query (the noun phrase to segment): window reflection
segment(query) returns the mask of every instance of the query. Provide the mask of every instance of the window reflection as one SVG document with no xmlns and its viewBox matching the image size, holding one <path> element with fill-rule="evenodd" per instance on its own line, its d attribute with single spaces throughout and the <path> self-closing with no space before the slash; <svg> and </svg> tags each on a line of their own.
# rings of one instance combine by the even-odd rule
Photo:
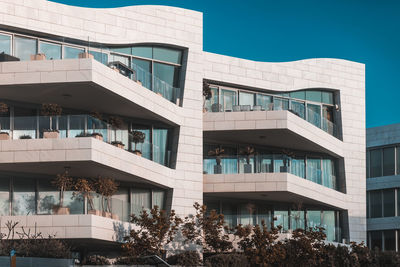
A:
<svg viewBox="0 0 400 267">
<path fill-rule="evenodd" d="M 16 57 L 17 57 L 22 61 L 26 61 L 31 60 L 31 56 L 37 54 L 37 40 L 35 39 L 26 38 L 20 37 L 16 37 L 14 38 L 15 42 L 15 49 Z"/>
<path fill-rule="evenodd" d="M 4 52 L 6 54 L 11 55 L 11 36 L 7 35 L 4 35 L 0 34 L 0 53 Z"/>
<path fill-rule="evenodd" d="M 40 45 L 40 53 L 44 53 L 46 57 L 46 59 L 51 60 L 61 59 L 61 45 L 43 42 L 41 42 Z"/>
</svg>

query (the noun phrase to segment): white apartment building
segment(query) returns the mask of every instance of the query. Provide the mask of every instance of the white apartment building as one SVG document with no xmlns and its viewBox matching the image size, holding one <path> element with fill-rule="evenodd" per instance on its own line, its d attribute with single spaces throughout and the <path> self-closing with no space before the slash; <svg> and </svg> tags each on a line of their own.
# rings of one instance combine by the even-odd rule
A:
<svg viewBox="0 0 400 267">
<path fill-rule="evenodd" d="M 340 59 L 310 59 L 279 63 L 258 62 L 215 54 L 203 51 L 203 20 L 201 12 L 166 6 L 135 6 L 105 9 L 75 7 L 41 0 L 0 0 L 0 54 L 0 60 L 0 100 L 10 108 L 1 114 L 1 131 L 5 140 L 0 140 L 0 210 L 2 232 L 7 220 L 19 221 L 21 227 L 32 228 L 36 225 L 39 230 L 73 242 L 81 249 L 95 248 L 111 251 L 119 247 L 119 243 L 129 230 L 129 215 L 156 205 L 168 210 L 174 209 L 181 217 L 193 213 L 193 202 L 200 202 L 223 213 L 229 225 L 260 223 L 262 219 L 282 226 L 282 231 L 323 225 L 331 242 L 366 241 L 365 122 L 365 70 L 363 64 Z M 67 169 L 71 177 L 113 177 L 121 184 L 111 203 L 114 219 L 90 214 L 87 200 L 74 198 L 72 191 L 66 191 L 63 202 L 69 209 L 70 215 L 57 215 L 52 207 L 60 202 L 60 193 L 49 181 Z M 55 103 L 62 107 L 62 114 L 51 118 L 40 113 L 42 103 Z M 211 98 L 203 101 L 203 80 L 211 86 Z M 132 140 L 135 130 L 145 134 L 145 141 L 136 145 Z M 46 129 L 58 130 L 58 138 L 47 138 Z M 92 134 L 102 135 L 101 141 Z M 141 156 L 131 152 L 141 150 Z"/>
</svg>

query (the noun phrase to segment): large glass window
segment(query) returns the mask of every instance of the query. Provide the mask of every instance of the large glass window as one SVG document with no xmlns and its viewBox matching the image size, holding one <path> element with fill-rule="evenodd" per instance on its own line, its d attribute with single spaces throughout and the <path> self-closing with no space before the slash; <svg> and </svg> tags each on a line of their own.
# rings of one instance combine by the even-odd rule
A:
<svg viewBox="0 0 400 267">
<path fill-rule="evenodd" d="M 383 231 L 384 239 L 384 250 L 387 251 L 395 251 L 396 249 L 396 230 L 385 230 L 387 231 Z"/>
<path fill-rule="evenodd" d="M 322 102 L 322 96 L 321 91 L 307 90 L 306 93 L 306 100 L 312 101 L 315 102 Z"/>
<path fill-rule="evenodd" d="M 305 96 L 305 91 L 298 91 L 294 92 L 290 92 L 290 94 L 289 94 L 291 98 L 300 99 L 305 100 L 306 99 Z"/>
<path fill-rule="evenodd" d="M 131 190 L 132 194 L 131 199 L 132 203 L 130 204 L 132 205 L 131 212 L 137 216 L 141 214 L 140 213 L 143 209 L 147 211 L 148 213 L 151 208 L 151 191 L 146 189 L 141 189 L 135 188 Z"/>
<path fill-rule="evenodd" d="M 160 63 L 155 63 L 153 64 L 154 68 L 154 72 L 153 73 L 155 77 L 161 80 L 174 87 L 178 87 L 179 81 L 179 67 L 174 66 Z M 153 82 L 156 83 L 156 80 Z"/>
<path fill-rule="evenodd" d="M 290 215 L 291 229 L 303 229 L 305 228 L 304 211 L 296 210 L 292 210 Z"/>
<path fill-rule="evenodd" d="M 29 215 L 36 214 L 35 187 L 36 189 L 35 183 L 35 179 L 15 178 L 13 180 L 13 198 L 12 207 L 13 215 Z"/>
<path fill-rule="evenodd" d="M 305 162 L 304 158 L 293 158 L 291 162 L 290 170 L 290 174 L 291 173 L 299 177 L 305 178 Z"/>
<path fill-rule="evenodd" d="M 275 218 L 274 227 L 281 226 L 283 231 L 287 231 L 289 228 L 289 217 L 288 210 L 275 210 L 274 213 L 274 220 Z"/>
<path fill-rule="evenodd" d="M 331 92 L 326 92 L 322 91 L 322 101 L 320 102 L 333 105 L 334 104 L 333 93 Z"/>
<path fill-rule="evenodd" d="M 14 38 L 15 42 L 15 55 L 22 61 L 27 61 L 31 60 L 31 56 L 37 54 L 37 40 L 35 39 L 26 38 L 22 37 L 16 37 Z"/>
<path fill-rule="evenodd" d="M 73 191 L 65 191 L 64 194 L 63 203 L 64 207 L 68 207 L 70 210 L 70 214 L 83 214 L 84 212 L 84 199 L 78 193 L 78 195 Z M 98 200 L 98 198 L 95 198 L 94 201 Z"/>
<path fill-rule="evenodd" d="M 243 204 L 239 205 L 240 216 L 239 217 L 239 223 L 243 225 L 253 225 L 255 224 L 256 214 L 256 206 L 250 203 L 246 204 Z"/>
<path fill-rule="evenodd" d="M 380 149 L 376 149 L 374 150 L 370 150 L 370 177 L 377 177 L 382 176 L 382 150 Z"/>
<path fill-rule="evenodd" d="M 234 91 L 221 89 L 221 101 L 222 107 L 224 111 L 231 111 L 233 110 L 233 106 L 236 105 L 236 92 Z"/>
<path fill-rule="evenodd" d="M 380 190 L 369 191 L 370 197 L 370 212 L 371 218 L 375 218 L 382 217 L 382 195 Z"/>
<path fill-rule="evenodd" d="M 7 35 L 0 34 L 0 53 L 4 52 L 6 54 L 11 55 L 11 36 Z"/>
<path fill-rule="evenodd" d="M 384 213 L 384 217 L 391 217 L 395 216 L 395 189 L 387 189 L 383 190 L 383 195 Z"/>
<path fill-rule="evenodd" d="M 129 203 L 129 189 L 127 188 L 122 188 L 120 187 L 115 195 L 113 195 L 112 200 L 112 213 L 117 214 L 120 220 L 125 221 L 129 221 L 130 212 L 128 211 L 130 210 Z"/>
<path fill-rule="evenodd" d="M 319 158 L 307 158 L 307 179 L 319 184 L 322 184 L 321 173 L 321 159 Z"/>
<path fill-rule="evenodd" d="M 10 215 L 10 181 L 9 177 L 1 175 L 0 178 L 0 216 L 6 216 Z"/>
<path fill-rule="evenodd" d="M 317 210 L 308 210 L 307 213 L 307 227 L 311 227 L 313 228 L 320 227 L 322 223 L 321 222 L 321 211 Z"/>
<path fill-rule="evenodd" d="M 153 88 L 152 87 L 152 77 L 151 73 L 152 69 L 152 65 L 150 61 L 133 58 L 132 61 L 132 67 L 136 72 L 136 79 L 141 82 L 143 86 L 149 89 Z"/>
<path fill-rule="evenodd" d="M 149 59 L 153 58 L 153 51 L 152 47 L 148 46 L 143 46 L 145 47 L 136 46 L 138 47 L 132 47 L 132 55 L 145 58 L 149 58 Z"/>
<path fill-rule="evenodd" d="M 338 232 L 336 228 L 335 219 L 335 211 L 323 211 L 323 224 L 322 226 L 324 227 L 328 242 L 329 241 L 338 241 L 336 237 L 336 236 Z"/>
<path fill-rule="evenodd" d="M 46 58 L 46 59 L 51 60 L 61 59 L 61 45 L 50 43 L 44 42 L 40 42 L 40 52 L 45 54 Z"/>
<path fill-rule="evenodd" d="M 273 110 L 273 107 L 272 96 L 263 95 L 261 94 L 257 94 L 256 97 L 257 98 L 256 101 L 257 105 L 261 106 L 263 110 Z"/>
<path fill-rule="evenodd" d="M 59 190 L 58 190 L 52 185 L 50 180 L 44 179 L 40 179 L 38 182 L 38 214 L 53 214 L 53 210 L 54 206 L 59 204 L 60 195 Z"/>
<path fill-rule="evenodd" d="M 304 119 L 305 119 L 305 104 L 304 102 L 294 101 L 295 100 L 291 101 L 291 111 L 300 117 Z"/>
<path fill-rule="evenodd" d="M 307 121 L 318 127 L 321 127 L 321 105 L 307 104 Z"/>
<path fill-rule="evenodd" d="M 390 147 L 388 148 L 384 148 L 383 151 L 383 176 L 395 175 L 395 149 L 394 147 Z"/>
<path fill-rule="evenodd" d="M 370 245 L 372 249 L 373 249 L 377 248 L 381 250 L 382 248 L 382 231 L 370 231 Z"/>
<path fill-rule="evenodd" d="M 153 58 L 157 60 L 179 64 L 181 63 L 181 56 L 182 52 L 178 50 L 174 50 L 166 48 L 154 47 L 153 50 Z"/>
<path fill-rule="evenodd" d="M 163 165 L 166 165 L 167 160 L 169 157 L 168 150 L 167 152 L 168 131 L 167 129 L 154 129 L 153 132 L 153 161 Z"/>
<path fill-rule="evenodd" d="M 288 110 L 289 108 L 289 100 L 287 99 L 282 98 L 274 97 L 273 102 L 274 100 L 274 110 Z"/>
<path fill-rule="evenodd" d="M 251 110 L 254 105 L 254 95 L 253 93 L 239 92 L 239 104 L 242 106 L 250 106 Z"/>
<path fill-rule="evenodd" d="M 63 58 L 68 59 L 74 59 L 79 58 L 79 54 L 84 53 L 84 49 L 83 48 L 79 48 L 67 46 L 64 46 L 64 53 Z"/>
<path fill-rule="evenodd" d="M 334 161 L 333 161 L 329 159 L 323 159 L 322 162 L 323 166 L 323 170 L 322 174 L 323 182 L 322 184 L 327 187 L 334 189 L 336 188 L 336 179 L 335 174 Z"/>
<path fill-rule="evenodd" d="M 97 51 L 89 51 L 89 53 L 93 55 L 94 59 L 103 64 L 107 65 L 108 63 L 108 54 L 99 52 Z M 129 66 L 129 64 L 125 64 L 128 66 Z"/>
<path fill-rule="evenodd" d="M 18 139 L 23 136 L 28 136 L 31 138 L 36 138 L 37 128 L 37 113 L 36 109 L 31 109 L 19 107 L 15 107 L 14 110 L 14 124 L 13 139 Z"/>
</svg>

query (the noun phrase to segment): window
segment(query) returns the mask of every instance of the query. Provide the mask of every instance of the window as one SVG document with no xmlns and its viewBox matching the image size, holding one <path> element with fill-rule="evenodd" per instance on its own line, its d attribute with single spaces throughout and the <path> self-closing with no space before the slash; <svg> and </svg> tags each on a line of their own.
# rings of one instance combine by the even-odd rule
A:
<svg viewBox="0 0 400 267">
<path fill-rule="evenodd" d="M 336 179 L 335 174 L 334 161 L 330 159 L 324 159 L 322 160 L 323 168 L 322 177 L 323 181 L 323 185 L 329 188 L 335 189 L 336 187 Z"/>
<path fill-rule="evenodd" d="M 289 220 L 288 211 L 286 210 L 281 210 L 283 211 L 277 210 L 274 211 L 274 216 L 276 219 L 274 222 L 274 226 L 276 227 L 280 225 L 281 226 L 283 231 L 287 231 L 289 228 Z"/>
<path fill-rule="evenodd" d="M 373 249 L 377 248 L 381 250 L 382 248 L 382 231 L 370 231 L 370 245 L 372 249 Z"/>
<path fill-rule="evenodd" d="M 289 100 L 287 99 L 282 98 L 274 97 L 273 102 L 274 100 L 274 110 L 288 110 L 289 108 Z"/>
<path fill-rule="evenodd" d="M 387 251 L 395 251 L 396 249 L 396 230 L 385 230 L 387 231 L 383 231 L 384 239 L 384 250 Z"/>
<path fill-rule="evenodd" d="M 168 161 L 169 157 L 169 151 L 167 150 L 168 140 L 168 130 L 166 129 L 154 129 L 153 132 L 153 161 L 154 161 L 165 166 Z"/>
<path fill-rule="evenodd" d="M 367 150 L 366 153 L 366 177 L 369 178 L 370 178 L 370 151 Z M 399 166 L 399 162 L 398 160 L 397 166 Z"/>
<path fill-rule="evenodd" d="M 252 93 L 243 92 L 239 92 L 239 104 L 242 106 L 250 105 L 251 110 L 254 105 L 254 96 L 256 96 Z"/>
<path fill-rule="evenodd" d="M 257 98 L 256 101 L 257 105 L 261 106 L 263 110 L 273 110 L 272 97 L 270 96 L 259 94 L 257 94 Z"/>
<path fill-rule="evenodd" d="M 333 105 L 334 103 L 333 97 L 333 93 L 331 92 L 326 92 L 322 91 L 322 100 L 321 102 L 326 104 L 330 104 Z"/>
<path fill-rule="evenodd" d="M 132 47 L 132 52 L 131 50 L 132 55 L 140 57 L 152 59 L 153 57 L 153 51 L 152 47 L 149 46 L 145 47 L 147 46 L 142 47 L 138 46 L 139 47 Z"/>
<path fill-rule="evenodd" d="M 298 91 L 294 92 L 290 92 L 290 97 L 292 98 L 305 100 L 306 99 L 305 95 L 305 91 Z"/>
<path fill-rule="evenodd" d="M 338 231 L 336 230 L 335 217 L 336 219 L 335 212 L 336 211 L 323 211 L 323 215 L 322 213 L 323 218 L 323 222 L 322 226 L 324 227 L 328 242 L 329 241 L 338 241 L 338 239 L 336 238 Z"/>
<path fill-rule="evenodd" d="M 154 76 L 163 81 L 169 85 L 174 87 L 178 87 L 179 83 L 179 67 L 174 66 L 160 63 L 155 63 L 155 61 L 153 66 L 154 68 L 153 72 Z M 156 83 L 156 80 L 153 82 Z"/>
<path fill-rule="evenodd" d="M 370 150 L 370 177 L 377 177 L 382 176 L 382 156 L 381 149 Z"/>
<path fill-rule="evenodd" d="M 307 212 L 307 227 L 313 227 L 311 228 L 320 227 L 321 225 L 321 211 L 309 210 Z"/>
<path fill-rule="evenodd" d="M 0 216 L 6 216 L 10 215 L 10 181 L 9 177 L 1 175 L 0 178 Z"/>
<path fill-rule="evenodd" d="M 15 55 L 22 61 L 26 61 L 31 60 L 31 56 L 37 54 L 37 40 L 35 39 L 26 38 L 22 37 L 15 37 Z"/>
<path fill-rule="evenodd" d="M 60 194 L 58 190 L 52 185 L 50 180 L 44 179 L 40 179 L 38 182 L 38 214 L 52 214 L 53 212 L 53 207 L 59 203 Z"/>
<path fill-rule="evenodd" d="M 13 214 L 11 215 L 29 215 L 36 214 L 35 187 L 35 179 L 15 178 L 13 180 L 13 195 L 12 202 L 13 210 L 12 208 Z"/>
<path fill-rule="evenodd" d="M 380 190 L 373 190 L 375 191 L 370 191 L 370 212 L 371 218 L 377 218 L 382 217 L 382 195 Z"/>
<path fill-rule="evenodd" d="M 291 111 L 301 118 L 305 119 L 305 103 L 303 102 L 296 101 L 292 100 L 291 103 Z"/>
<path fill-rule="evenodd" d="M 321 105 L 307 104 L 307 121 L 318 127 L 321 127 Z"/>
<path fill-rule="evenodd" d="M 36 109 L 30 109 L 19 107 L 15 107 L 14 110 L 14 122 L 13 139 L 18 139 L 22 136 L 27 135 L 31 137 L 32 138 L 36 138 L 37 122 L 37 116 L 36 118 L 37 113 Z"/>
<path fill-rule="evenodd" d="M 236 105 L 236 91 L 222 89 L 221 92 L 221 101 L 222 107 L 224 111 L 231 111 L 233 110 L 233 106 Z"/>
<path fill-rule="evenodd" d="M 294 210 L 292 210 L 291 213 L 291 221 L 290 219 L 291 225 L 291 229 L 303 229 L 305 228 L 304 211 Z"/>
<path fill-rule="evenodd" d="M 319 91 L 307 90 L 306 93 L 306 100 L 307 100 L 315 102 L 322 102 L 322 96 L 321 91 Z"/>
<path fill-rule="evenodd" d="M 152 65 L 150 61 L 133 58 L 132 61 L 132 67 L 136 72 L 136 79 L 141 82 L 143 86 L 149 89 L 153 88 L 152 87 L 152 74 L 151 76 L 152 69 Z"/>
<path fill-rule="evenodd" d="M 384 148 L 383 151 L 383 176 L 395 175 L 395 149 L 394 147 L 390 147 L 388 148 Z"/>
<path fill-rule="evenodd" d="M 400 146 L 396 147 L 396 154 L 397 152 L 396 157 L 396 159 L 397 163 L 396 161 L 397 169 L 397 174 L 400 174 Z"/>
<path fill-rule="evenodd" d="M 168 49 L 169 48 L 154 47 L 153 50 L 153 58 L 157 60 L 173 63 L 178 64 L 182 63 L 181 62 L 181 56 L 182 52 L 178 50 Z"/>
<path fill-rule="evenodd" d="M 44 53 L 46 57 L 46 59 L 51 60 L 61 59 L 61 45 L 50 43 L 44 42 L 40 42 L 40 53 Z"/>
<path fill-rule="evenodd" d="M 108 63 L 108 56 L 107 54 L 95 51 L 89 51 L 89 53 L 93 55 L 94 59 L 103 64 L 107 65 Z M 130 65 L 128 64 L 124 64 L 128 66 Z"/>
<path fill-rule="evenodd" d="M 143 209 L 147 211 L 148 212 L 151 208 L 151 191 L 147 189 L 143 189 L 135 188 L 131 190 L 132 194 L 131 199 L 132 203 L 130 204 L 132 205 L 131 212 L 137 216 L 140 215 L 140 214 Z"/>
<path fill-rule="evenodd" d="M 321 175 L 321 159 L 317 158 L 307 158 L 307 179 L 319 184 L 322 184 Z"/>
<path fill-rule="evenodd" d="M 79 54 L 84 53 L 85 50 L 82 48 L 78 48 L 66 46 L 64 46 L 64 56 L 62 56 L 66 59 L 74 59 L 79 58 Z"/>
<path fill-rule="evenodd" d="M 11 55 L 11 36 L 7 35 L 0 34 L 0 53 L 4 52 L 6 54 Z"/>
<path fill-rule="evenodd" d="M 395 216 L 395 189 L 387 189 L 383 190 L 383 197 L 384 213 L 384 217 L 391 217 Z"/>
</svg>

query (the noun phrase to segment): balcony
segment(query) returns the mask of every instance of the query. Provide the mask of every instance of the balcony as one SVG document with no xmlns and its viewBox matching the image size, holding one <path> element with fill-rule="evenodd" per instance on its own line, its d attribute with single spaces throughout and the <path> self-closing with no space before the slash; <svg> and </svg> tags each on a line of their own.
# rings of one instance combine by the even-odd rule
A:
<svg viewBox="0 0 400 267">
<path fill-rule="evenodd" d="M 336 190 L 338 190 L 337 179 L 335 173 L 335 162 L 333 159 L 327 158 L 307 156 L 302 156 L 290 157 L 284 154 L 258 154 L 248 157 L 241 155 L 224 156 L 219 158 L 215 157 L 208 157 L 203 160 L 204 174 L 210 175 L 211 174 L 243 174 L 278 173 L 290 173 L 300 178 L 305 179 L 317 184 Z M 221 164 L 217 164 L 219 160 Z"/>
<path fill-rule="evenodd" d="M 157 145 L 148 141 L 136 144 L 133 142 L 132 129 L 127 125 L 122 125 L 119 127 L 114 126 L 107 122 L 89 115 L 63 115 L 61 116 L 24 116 L 0 117 L 0 122 L 2 126 L 3 138 L 15 140 L 18 139 L 43 139 L 54 138 L 65 139 L 88 137 L 92 137 L 100 140 L 104 142 L 112 144 L 132 153 L 140 153 L 143 158 L 150 160 L 167 167 L 170 167 L 171 150 L 166 149 L 166 130 L 159 132 L 160 141 L 164 146 Z M 136 129 L 137 131 L 149 133 L 144 129 Z M 46 129 L 54 129 L 51 131 Z M 151 140 L 149 137 L 145 139 Z"/>
</svg>

